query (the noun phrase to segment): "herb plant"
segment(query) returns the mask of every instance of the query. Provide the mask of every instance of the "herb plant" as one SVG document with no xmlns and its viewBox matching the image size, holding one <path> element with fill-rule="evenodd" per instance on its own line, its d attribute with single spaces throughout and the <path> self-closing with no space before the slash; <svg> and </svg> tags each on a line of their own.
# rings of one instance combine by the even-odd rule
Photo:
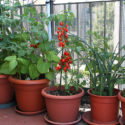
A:
<svg viewBox="0 0 125 125">
<path fill-rule="evenodd" d="M 102 41 L 103 39 L 103 46 L 101 47 L 96 46 L 93 44 L 89 44 L 84 41 L 84 43 L 86 46 L 86 56 L 83 60 L 86 65 L 86 71 L 87 69 L 90 73 L 91 88 L 93 88 L 92 91 L 93 94 L 103 96 L 112 96 L 116 93 L 114 93 L 115 84 L 117 84 L 122 75 L 122 65 L 125 60 L 125 55 L 121 56 L 120 57 L 120 53 L 124 48 L 125 50 L 125 46 L 121 47 L 119 51 L 120 52 L 116 52 L 116 48 L 112 53 L 108 45 L 108 40 L 98 35 L 97 34 L 96 38 Z"/>
</svg>

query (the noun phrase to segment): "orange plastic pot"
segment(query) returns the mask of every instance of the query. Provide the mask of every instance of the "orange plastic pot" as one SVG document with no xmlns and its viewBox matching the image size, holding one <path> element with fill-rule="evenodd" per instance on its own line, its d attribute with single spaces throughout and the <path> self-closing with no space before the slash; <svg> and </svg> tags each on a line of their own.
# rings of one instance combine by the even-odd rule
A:
<svg viewBox="0 0 125 125">
<path fill-rule="evenodd" d="M 45 107 L 45 103 L 43 97 L 41 95 L 41 90 L 46 87 L 49 86 L 49 80 L 45 79 L 37 80 L 22 80 L 16 79 L 12 77 L 9 77 L 9 80 L 13 85 L 15 89 L 15 93 L 16 97 L 17 105 L 20 110 L 24 112 L 33 112 L 42 111 Z"/>
<path fill-rule="evenodd" d="M 0 104 L 6 104 L 10 102 L 12 100 L 13 96 L 13 89 L 11 85 L 8 80 L 8 76 L 6 75 L 0 75 Z"/>
<path fill-rule="evenodd" d="M 91 113 L 92 120 L 97 123 L 110 123 L 114 122 L 118 120 L 118 116 L 119 104 L 118 95 L 114 96 L 101 96 L 95 95 L 91 93 L 92 91 L 93 90 L 88 90 L 88 92 L 90 96 Z M 117 92 L 119 91 L 117 90 L 116 90 Z"/>
<path fill-rule="evenodd" d="M 49 119 L 55 122 L 64 123 L 75 121 L 77 118 L 80 104 L 81 100 L 81 98 L 84 94 L 84 90 L 80 89 L 79 90 L 79 94 L 68 96 L 61 96 L 51 95 L 46 92 L 50 91 L 57 90 L 57 87 L 54 87 L 50 88 L 48 87 L 42 90 L 42 94 L 45 98 L 46 106 L 48 114 Z"/>
<path fill-rule="evenodd" d="M 119 92 L 118 95 L 118 97 L 121 102 L 122 114 L 124 120 L 125 122 L 125 97 L 123 97 L 121 92 Z"/>
</svg>

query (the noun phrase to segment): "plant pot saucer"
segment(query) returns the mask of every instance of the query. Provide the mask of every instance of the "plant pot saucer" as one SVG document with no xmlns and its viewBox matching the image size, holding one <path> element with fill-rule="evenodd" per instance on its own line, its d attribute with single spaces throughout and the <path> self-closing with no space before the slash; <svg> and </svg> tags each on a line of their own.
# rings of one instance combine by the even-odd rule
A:
<svg viewBox="0 0 125 125">
<path fill-rule="evenodd" d="M 12 100 L 11 102 L 4 104 L 0 104 L 0 109 L 7 108 L 11 107 L 16 105 L 16 104 L 15 100 Z"/>
<path fill-rule="evenodd" d="M 96 122 L 92 120 L 91 115 L 91 111 L 87 111 L 89 112 L 85 112 L 83 115 L 82 119 L 86 122 L 91 125 L 115 125 L 119 124 L 119 121 L 109 122 L 105 123 L 101 122 L 103 123 L 96 123 Z"/>
<path fill-rule="evenodd" d="M 19 109 L 17 105 L 15 108 L 15 110 L 16 112 L 23 115 L 29 115 L 27 116 L 39 114 L 47 110 L 45 109 L 39 111 L 31 112 L 24 112 Z"/>
<path fill-rule="evenodd" d="M 120 125 L 125 125 L 125 122 L 122 116 L 121 118 L 120 116 L 119 121 Z"/>
<path fill-rule="evenodd" d="M 47 113 L 44 115 L 44 119 L 45 121 L 54 125 L 72 125 L 78 123 L 81 119 L 81 115 L 79 114 L 76 120 L 71 122 L 64 123 L 56 122 L 50 120 Z"/>
</svg>

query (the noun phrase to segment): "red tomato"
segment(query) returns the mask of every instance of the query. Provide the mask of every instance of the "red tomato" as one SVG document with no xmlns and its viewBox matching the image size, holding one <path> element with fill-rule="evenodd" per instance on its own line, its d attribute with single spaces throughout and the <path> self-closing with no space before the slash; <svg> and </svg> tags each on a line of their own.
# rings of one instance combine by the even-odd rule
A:
<svg viewBox="0 0 125 125">
<path fill-rule="evenodd" d="M 60 26 L 63 26 L 63 22 L 60 22 Z"/>
<path fill-rule="evenodd" d="M 61 30 L 61 27 L 58 27 L 58 30 Z"/>
</svg>

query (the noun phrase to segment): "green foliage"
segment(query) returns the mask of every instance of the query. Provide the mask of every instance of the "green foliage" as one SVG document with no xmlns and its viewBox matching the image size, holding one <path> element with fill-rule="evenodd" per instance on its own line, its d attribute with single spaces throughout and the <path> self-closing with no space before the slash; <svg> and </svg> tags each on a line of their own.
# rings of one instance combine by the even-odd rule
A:
<svg viewBox="0 0 125 125">
<path fill-rule="evenodd" d="M 2 40 L 0 40 L 0 49 L 1 47 L 0 56 L 0 72 L 1 74 L 5 74 L 14 75 L 15 78 L 21 79 L 28 80 L 26 79 L 32 80 L 39 79 L 41 78 L 41 74 L 45 74 L 45 78 L 50 79 L 48 80 L 53 80 L 55 76 L 54 68 L 60 60 L 58 56 L 59 51 L 55 45 L 55 41 L 53 40 L 49 41 L 48 34 L 49 33 L 45 30 L 51 20 L 53 20 L 53 19 L 57 22 L 63 21 L 64 22 L 66 21 L 68 25 L 72 25 L 72 21 L 74 20 L 74 15 L 71 11 L 66 11 L 56 15 L 52 15 L 48 18 L 47 15 L 43 13 L 38 13 L 34 6 L 23 6 L 23 10 L 24 10 L 21 15 L 18 13 L 20 5 L 19 1 L 17 0 L 14 4 L 10 4 L 11 0 L 4 0 L 7 2 L 1 5 L 2 11 L 0 14 L 0 38 L 2 38 Z M 66 75 L 64 75 L 65 84 L 66 92 L 69 94 L 71 94 L 69 90 L 70 86 L 74 86 L 78 91 L 78 88 L 84 86 L 86 81 L 82 80 L 83 75 L 80 74 L 78 70 L 79 66 L 78 67 L 76 61 L 80 59 L 78 58 L 74 58 L 72 66 L 78 68 L 72 68 L 69 72 L 69 73 L 71 77 L 68 84 L 68 80 Z M 69 43 L 67 43 L 67 47 L 65 47 L 65 50 L 70 51 L 72 55 L 73 58 L 74 54 L 79 55 L 81 50 L 85 50 L 84 46 L 79 39 L 74 38 L 76 37 L 71 37 L 71 39 L 69 39 Z M 26 24 L 25 26 L 23 25 Z"/>
<path fill-rule="evenodd" d="M 57 50 L 55 46 L 55 41 L 53 40 L 49 41 L 48 36 L 48 34 L 45 28 L 54 17 L 54 15 L 47 17 L 47 15 L 43 13 L 38 13 L 36 9 L 32 6 L 24 6 L 24 12 L 20 15 L 18 12 L 20 6 L 21 6 L 18 0 L 14 1 L 16 2 L 12 4 L 10 4 L 11 0 L 5 0 L 3 4 L 0 5 L 2 9 L 2 11 L 0 11 L 0 49 L 1 47 L 0 56 L 0 65 L 1 63 L 0 69 L 0 73 L 5 74 L 11 74 L 20 79 L 40 79 L 41 74 L 45 74 L 46 78 L 50 79 L 51 81 L 54 77 L 54 73 L 52 69 L 52 64 L 55 65 L 59 59 L 57 55 Z M 23 23 L 27 24 L 26 28 L 25 26 L 24 28 Z M 35 45 L 33 46 L 35 47 L 31 47 L 31 44 Z"/>
<path fill-rule="evenodd" d="M 40 74 L 37 70 L 37 68 L 35 64 L 30 64 L 29 67 L 29 74 L 32 79 L 34 79 L 38 78 Z"/>
<path fill-rule="evenodd" d="M 70 10 L 67 10 L 60 12 L 60 14 L 55 15 L 51 15 L 53 16 L 55 21 L 58 22 L 65 22 L 65 20 L 67 24 L 72 25 L 73 20 L 74 22 L 74 17 L 75 17 L 73 13 L 73 12 L 70 11 Z"/>
<path fill-rule="evenodd" d="M 0 49 L 1 47 L 0 54 L 0 65 L 2 64 L 5 57 L 10 54 L 10 48 L 7 47 L 9 47 L 11 43 L 9 42 L 11 42 L 12 34 L 12 30 L 10 28 L 14 27 L 12 28 L 16 27 L 19 22 L 19 19 L 15 18 L 14 20 L 12 17 L 11 12 L 14 12 L 14 14 L 17 10 L 15 3 L 13 6 L 10 5 L 11 1 L 7 0 L 1 0 L 0 3 L 1 3 L 0 6 Z"/>
<path fill-rule="evenodd" d="M 43 73 L 47 73 L 48 72 L 50 67 L 51 67 L 50 63 L 46 62 L 45 63 L 41 57 L 38 61 L 37 66 L 38 71 L 43 74 Z"/>
<path fill-rule="evenodd" d="M 50 70 L 50 71 L 45 74 L 46 78 L 50 80 L 53 80 L 55 78 L 54 73 L 54 72 Z"/>
<path fill-rule="evenodd" d="M 93 89 L 93 94 L 105 96 L 106 95 L 112 96 L 114 93 L 113 94 L 114 85 L 118 82 L 121 77 L 123 73 L 122 68 L 121 68 L 123 63 L 125 60 L 125 56 L 120 57 L 120 53 L 124 48 L 125 50 L 125 46 L 122 47 L 118 53 L 117 53 L 115 49 L 113 52 L 111 52 L 108 45 L 107 44 L 108 41 L 104 39 L 103 40 L 103 45 L 104 46 L 100 47 L 94 44 L 90 45 L 84 42 L 86 45 L 86 56 L 83 60 L 86 65 L 86 71 L 87 69 L 90 73 L 91 86 Z"/>
<path fill-rule="evenodd" d="M 72 76 L 71 77 L 70 82 L 69 82 L 72 87 L 73 85 L 78 92 L 79 87 L 80 88 L 82 88 L 86 85 L 86 81 L 82 78 L 84 78 L 84 74 L 83 74 L 76 70 L 73 70 L 70 72 Z"/>
<path fill-rule="evenodd" d="M 69 53 L 69 57 L 70 56 L 73 63 L 71 65 L 70 63 L 70 68 L 65 71 L 65 69 L 64 71 L 65 65 L 67 63 L 61 65 L 61 68 L 58 72 L 57 70 L 57 74 L 60 73 L 60 85 L 58 87 L 60 91 L 60 93 L 62 96 L 61 92 L 62 93 L 61 89 L 60 89 L 63 84 L 65 88 L 65 91 L 63 91 L 63 95 L 70 95 L 74 94 L 73 92 L 72 94 L 71 87 L 74 87 L 76 91 L 75 91 L 75 95 L 78 92 L 79 88 L 84 88 L 82 87 L 86 85 L 86 81 L 84 79 L 84 74 L 79 71 L 80 66 L 84 65 L 83 64 L 82 61 L 83 57 L 81 57 L 81 51 L 85 51 L 85 46 L 82 42 L 78 37 L 73 35 L 69 33 L 67 34 L 70 34 L 68 38 L 68 42 L 66 44 L 65 42 L 65 47 L 60 49 L 59 54 L 60 58 L 61 56 L 60 60 L 62 60 L 62 56 L 63 58 L 64 54 L 61 54 L 67 51 Z M 66 25 L 65 23 L 64 25 Z M 59 60 L 58 62 L 60 62 Z"/>
</svg>

